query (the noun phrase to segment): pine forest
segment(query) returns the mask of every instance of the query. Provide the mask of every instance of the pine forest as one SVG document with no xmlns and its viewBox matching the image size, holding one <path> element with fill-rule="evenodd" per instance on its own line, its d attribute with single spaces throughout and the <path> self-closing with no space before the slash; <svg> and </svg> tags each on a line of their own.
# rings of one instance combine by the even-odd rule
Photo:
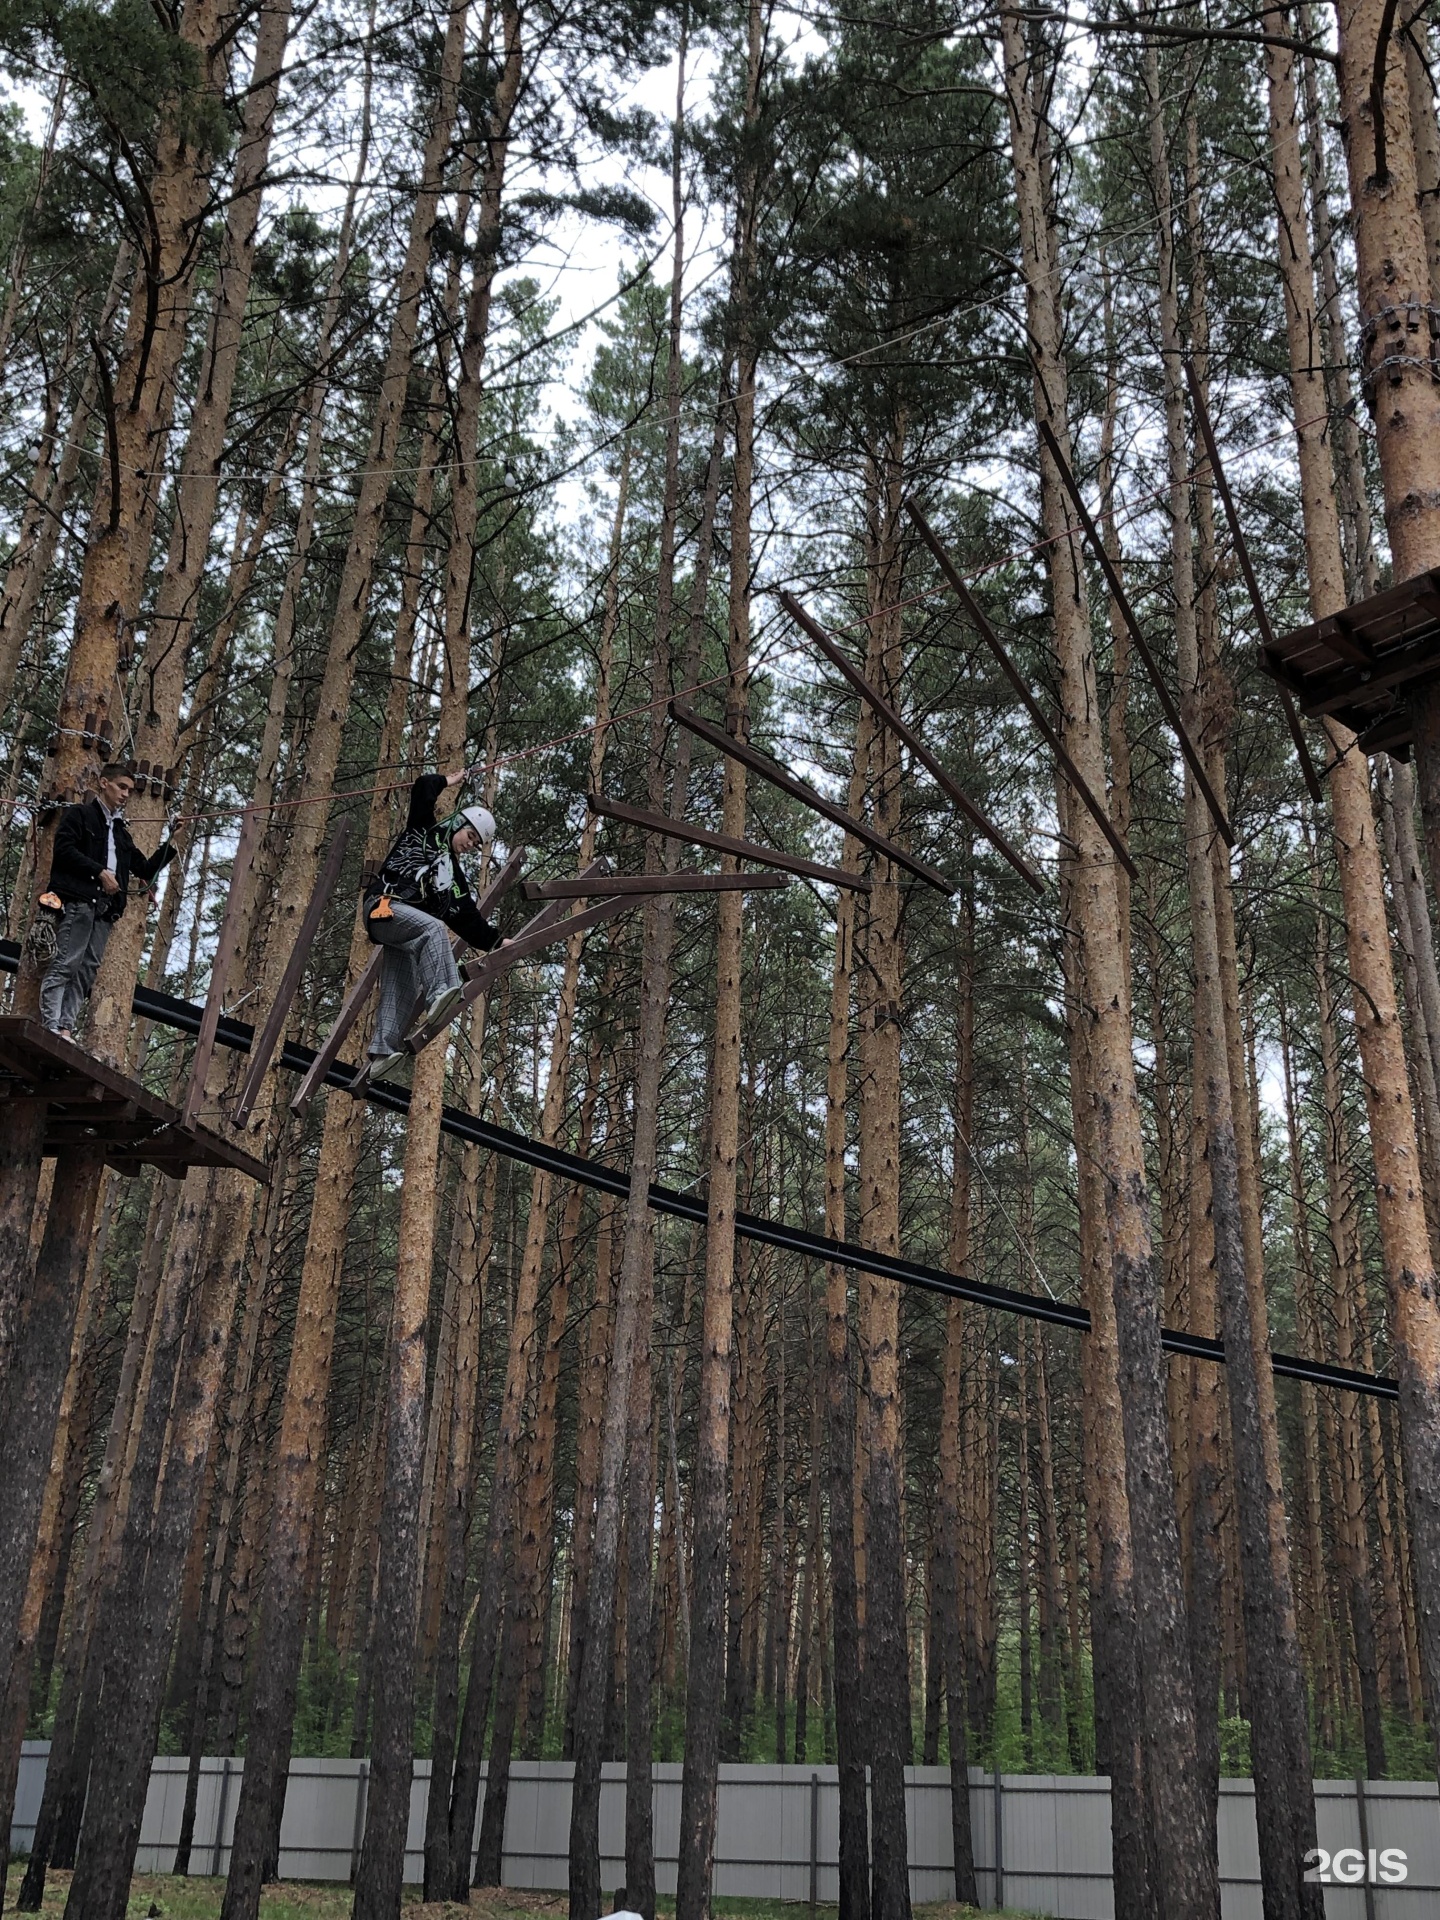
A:
<svg viewBox="0 0 1440 1920">
<path fill-rule="evenodd" d="M 1440 1707 L 1440 135 L 1432 27 L 1413 0 L 1090 0 L 1076 8 L 960 0 L 0 0 L 0 1848 L 2 1903 L 95 1920 L 125 1915 L 153 1756 L 185 1756 L 189 1784 L 174 1871 L 212 1872 L 196 1834 L 202 1756 L 240 1756 L 223 1920 L 258 1920 L 293 1754 L 368 1761 L 355 1920 L 399 1914 L 414 1760 L 428 1758 L 424 1899 L 501 1884 L 512 1761 L 570 1761 L 569 1915 L 602 1914 L 601 1768 L 625 1769 L 624 1905 L 656 1920 L 655 1762 L 683 1765 L 675 1914 L 708 1920 L 722 1762 L 838 1767 L 840 1920 L 910 1920 L 906 1768 L 950 1767 L 956 1901 L 978 1904 L 967 1770 L 1108 1776 L 1120 1920 L 1218 1920 L 1220 1779 L 1252 1778 L 1266 1920 L 1320 1920 L 1314 1778 L 1436 1781 Z M 33 1838 L 8 1855 L 24 1741 L 51 1743 Z"/>
</svg>

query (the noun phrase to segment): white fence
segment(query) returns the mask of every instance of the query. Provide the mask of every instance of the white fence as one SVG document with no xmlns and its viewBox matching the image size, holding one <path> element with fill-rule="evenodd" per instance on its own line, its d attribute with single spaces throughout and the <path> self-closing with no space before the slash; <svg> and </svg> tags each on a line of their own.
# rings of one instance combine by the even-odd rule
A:
<svg viewBox="0 0 1440 1920">
<path fill-rule="evenodd" d="M 1086 1777 L 1007 1775 L 1001 1779 L 971 1771 L 971 1814 L 982 1901 L 1068 1920 L 1113 1920 L 1108 1781 Z M 833 1767 L 721 1766 L 714 1889 L 719 1895 L 829 1902 L 837 1900 L 838 1786 Z M 1327 1920 L 1417 1920 L 1440 1911 L 1440 1808 L 1434 1783 L 1368 1782 L 1360 1799 L 1352 1781 L 1316 1782 L 1318 1836 L 1341 1880 L 1369 1850 L 1381 1871 L 1396 1865 L 1378 1858 L 1389 1849 L 1404 1853 L 1406 1878 L 1402 1884 L 1330 1885 L 1326 1897 Z M 292 1761 L 281 1839 L 280 1873 L 292 1879 L 345 1880 L 351 1875 L 363 1832 L 368 1765 L 361 1761 L 299 1758 Z M 560 1890 L 566 1886 L 571 1767 L 558 1761 L 512 1764 L 503 1876 L 509 1886 Z M 913 1768 L 906 1774 L 911 1893 L 917 1902 L 953 1899 L 949 1773 L 944 1768 Z M 1224 1920 L 1262 1920 L 1252 1783 L 1222 1782 L 1219 1841 Z M 201 1875 L 226 1872 L 243 1760 L 207 1758 L 202 1765 L 191 1870 Z M 137 1858 L 141 1871 L 170 1871 L 186 1792 L 186 1763 L 181 1757 L 155 1761 Z M 681 1792 L 680 1765 L 655 1765 L 655 1851 L 659 1890 L 674 1892 Z M 606 1765 L 601 1805 L 602 1884 L 607 1891 L 623 1883 L 624 1768 Z M 12 1845 L 28 1847 L 39 1806 L 48 1747 L 27 1742 L 22 1760 Z M 429 1762 L 416 1761 L 406 1859 L 407 1880 L 420 1881 Z"/>
</svg>

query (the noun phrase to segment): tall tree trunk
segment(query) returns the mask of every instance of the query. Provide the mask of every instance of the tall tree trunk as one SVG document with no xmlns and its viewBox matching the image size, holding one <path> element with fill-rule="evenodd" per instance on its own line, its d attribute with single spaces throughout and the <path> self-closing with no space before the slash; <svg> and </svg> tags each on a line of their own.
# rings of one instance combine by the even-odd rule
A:
<svg viewBox="0 0 1440 1920">
<path fill-rule="evenodd" d="M 1380 860 L 1366 768 L 1346 728 L 1326 721 L 1336 760 L 1329 782 L 1354 996 L 1355 1026 L 1363 1067 L 1401 1412 L 1422 1652 L 1432 1737 L 1440 1742 L 1440 1317 L 1390 956 Z M 1375 397 L 1378 446 L 1395 574 L 1408 579 L 1440 558 L 1440 410 L 1426 366 L 1412 365 L 1394 342 L 1407 299 L 1428 306 L 1429 277 L 1398 52 L 1392 45 L 1383 80 L 1388 162 L 1383 179 L 1377 178 L 1376 133 L 1369 95 L 1383 7 L 1370 0 L 1340 9 L 1340 80 L 1346 120 L 1367 389 Z M 1331 464 L 1322 438 L 1324 409 L 1308 343 L 1313 330 L 1314 279 L 1298 197 L 1292 78 L 1283 47 L 1268 47 L 1284 286 L 1312 614 L 1318 619 L 1344 606 L 1346 595 Z M 1418 695 L 1416 737 L 1422 803 L 1434 871 L 1440 802 L 1432 777 L 1430 693 Z"/>
<path fill-rule="evenodd" d="M 872 1912 L 877 1920 L 908 1920 L 910 1908 L 904 1769 L 908 1760 L 911 1719 L 903 1564 L 900 1404 L 900 1285 L 894 1280 L 873 1278 L 869 1294 L 866 1668 L 872 1815 Z M 864 929 L 860 1048 L 860 1237 L 863 1244 L 892 1257 L 900 1253 L 901 1018 L 903 957 L 898 869 L 883 858 L 873 864 Z M 904 465 L 904 427 L 897 420 L 877 473 L 878 536 L 873 562 L 872 625 L 878 633 L 877 684 L 887 700 L 898 701 L 902 664 L 901 623 L 895 608 L 903 596 L 900 532 Z M 899 829 L 901 797 L 900 744 L 892 730 L 878 727 L 871 734 L 869 761 L 872 814 L 879 831 L 892 840 Z"/>
<path fill-rule="evenodd" d="M 248 1176 L 227 1171 L 186 1176 L 169 1249 L 167 1295 L 195 1292 L 175 1402 L 170 1417 L 164 1471 L 153 1513 L 147 1503 L 131 1500 L 120 1569 L 110 1601 L 102 1682 L 106 1719 L 131 1730 L 131 1739 L 101 1743 L 94 1756 L 78 1852 L 66 1908 L 70 1920 L 120 1920 L 124 1914 L 155 1747 L 182 1576 L 215 1423 L 215 1410 L 244 1260 L 250 1199 Z M 227 1257 L 205 1263 L 207 1219 Z"/>
<path fill-rule="evenodd" d="M 131 757 L 164 773 L 167 790 L 175 772 L 182 706 L 190 665 L 190 648 L 202 586 L 209 573 L 210 542 L 219 500 L 222 451 L 238 369 L 262 196 L 268 170 L 275 112 L 291 17 L 291 0 L 280 0 L 261 13 L 228 195 L 226 225 L 196 399 L 191 412 L 186 449 L 176 478 L 169 548 L 146 638 L 145 695 L 133 734 Z M 122 917 L 111 936 L 91 998 L 88 1038 L 91 1048 L 104 1059 L 123 1059 L 135 982 L 146 932 L 146 915 L 137 911 Z M 165 798 L 148 804 L 141 782 L 126 816 L 145 842 L 164 837 Z"/>
<path fill-rule="evenodd" d="M 717 911 L 715 1012 L 709 1099 L 709 1167 L 695 1467 L 692 1485 L 692 1576 L 676 1909 L 678 1920 L 703 1920 L 709 1909 L 716 1826 L 716 1803 L 726 1651 L 726 1552 L 729 1539 L 732 1345 L 736 1258 L 735 1220 L 740 1127 L 743 894 L 721 894 Z M 737 195 L 730 319 L 736 354 L 728 609 L 726 731 L 740 740 L 748 736 L 747 683 L 750 670 L 751 513 L 754 478 L 757 352 L 753 343 L 758 209 L 758 161 L 752 153 L 744 162 Z M 744 122 L 752 132 L 758 119 L 766 27 L 760 6 L 748 6 Z M 742 765 L 726 760 L 721 829 L 734 838 L 745 834 L 747 783 Z M 572 1903 L 572 1920 L 591 1920 Z M 727 856 L 722 868 L 735 872 L 739 865 Z"/>
<path fill-rule="evenodd" d="M 1333 1633 L 1327 1594 L 1321 1483 L 1320 1421 L 1316 1387 L 1300 1385 L 1304 1583 L 1305 1611 L 1302 1623 L 1310 1664 L 1322 1742 L 1331 1720 L 1330 1686 L 1333 1676 Z M 1279 998 L 1280 1034 L 1285 1095 L 1292 1240 L 1294 1248 L 1297 1328 L 1304 1357 L 1323 1360 L 1324 1356 L 1317 1299 L 1313 1244 L 1310 1231 L 1289 1020 L 1283 990 Z"/>
<path fill-rule="evenodd" d="M 1123 977 L 1112 849 L 1085 812 L 1074 810 L 1077 855 L 1073 893 L 1074 921 L 1083 946 L 1084 1017 L 1088 1024 L 1099 1163 L 1104 1175 L 1126 1445 L 1126 1471 L 1137 1590 L 1146 1597 L 1137 1614 L 1147 1771 L 1159 1901 L 1169 1920 L 1215 1920 L 1219 1899 L 1214 1828 L 1207 1816 L 1199 1767 L 1179 1538 L 1170 1472 L 1164 1362 L 1134 1068 L 1129 998 Z M 1039 157 L 1046 138 L 1031 92 L 1032 78 L 1019 19 L 1004 15 L 1002 32 L 1037 412 L 1064 448 L 1068 441 L 1067 384 L 1058 293 L 1051 265 Z M 1066 531 L 1068 519 L 1057 470 L 1042 451 L 1042 512 L 1051 572 L 1064 739 L 1091 791 L 1104 790 L 1104 762 L 1085 583 Z"/>
<path fill-rule="evenodd" d="M 1023 1761 L 1027 1770 L 1034 1765 L 1034 1675 L 1032 1567 L 1030 1437 L 1028 1329 L 1021 1320 L 1015 1326 L 1016 1434 L 1017 1438 L 1016 1591 L 1018 1625 L 1019 1719 Z"/>
<path fill-rule="evenodd" d="M 255 1920 L 284 1788 L 304 1637 L 303 1588 L 308 1559 L 350 1200 L 360 1150 L 363 1109 L 332 1099 L 326 1109 L 277 1454 L 260 1630 L 270 1656 L 258 1668 L 222 1920 Z M 449 11 L 437 99 L 427 140 L 380 396 L 317 711 L 331 722 L 307 749 L 307 785 L 324 792 L 333 778 L 354 655 L 364 613 L 428 260 L 435 215 L 457 102 L 467 14 L 466 0 L 455 0 Z M 308 547 L 320 448 L 319 413 L 324 385 L 316 385 L 299 539 L 280 608 L 293 608 Z M 391 755 L 399 745 L 409 652 L 397 664 L 385 734 Z M 390 828 L 388 803 L 376 794 L 371 810 L 365 858 L 372 864 L 382 856 Z M 369 945 L 358 923 L 351 942 L 350 979 L 368 959 Z M 327 305 L 327 338 L 349 245 L 342 241 Z M 363 154 L 347 205 L 346 232 L 364 164 Z M 287 884 L 309 891 L 303 873 L 291 874 L 287 860 Z M 282 956 L 289 948 L 278 926 L 271 943 Z M 313 871 L 319 835 L 311 835 L 309 865 Z M 301 807 L 299 820 L 324 809 Z"/>
<path fill-rule="evenodd" d="M 355 1920 L 381 1920 L 399 1907 L 413 1763 L 414 1669 L 420 1562 L 420 1498 L 425 1446 L 426 1320 L 431 1287 L 438 1198 L 437 1160 L 448 1044 L 440 1040 L 417 1058 L 408 1117 L 399 1226 L 399 1265 L 392 1311 L 387 1452 L 375 1634 L 375 1727 L 365 1832 L 356 1879 Z M 448 769 L 462 760 L 466 740 L 471 672 L 471 605 L 477 544 L 479 433 L 482 371 L 501 233 L 503 188 L 513 115 L 522 81 L 521 13 L 513 0 L 502 7 L 503 61 L 489 117 L 476 251 L 455 400 L 451 484 L 452 526 L 444 596 L 444 644 L 437 747 L 439 764 Z M 469 1831 L 462 1855 L 468 1884 Z M 519 1301 L 512 1322 L 523 1320 Z M 533 1330 L 533 1298 L 527 1320 Z"/>
<path fill-rule="evenodd" d="M 962 1528 L 962 1411 L 966 1374 L 966 1305 L 959 1300 L 946 1302 L 940 1431 L 940 1451 L 934 1574 L 939 1630 L 937 1654 L 943 1668 L 951 1782 L 951 1824 L 956 1902 L 979 1905 L 969 1799 L 967 1722 L 966 1657 L 961 1625 L 959 1547 Z M 952 1155 L 947 1261 L 951 1273 L 967 1274 L 970 1262 L 975 1072 L 975 978 L 973 882 L 967 882 L 963 893 L 957 955 Z M 963 850 L 963 866 L 970 867 L 970 848 Z"/>
<path fill-rule="evenodd" d="M 1097 1771 L 1110 1777 L 1114 1889 L 1117 1920 L 1157 1920 L 1145 1763 L 1142 1692 L 1118 1351 L 1103 1182 L 1078 942 L 1068 938 L 1062 951 L 1069 1039 L 1072 1124 L 1076 1141 L 1081 1275 L 1092 1328 L 1080 1347 L 1081 1439 L 1087 1523 Z M 1074 861 L 1066 856 L 1060 870 L 1062 925 L 1073 928 Z M 1069 835 L 1079 804 L 1062 779 L 1058 779 L 1056 806 Z"/>
<path fill-rule="evenodd" d="M 161 103 L 155 155 L 146 180 L 147 238 L 134 280 L 126 329 L 114 367 L 100 370 L 107 456 L 102 457 L 59 712 L 41 780 L 43 799 L 56 808 L 42 828 L 33 874 L 44 880 L 60 804 L 82 795 L 119 742 L 124 716 L 115 712 L 123 667 L 130 659 L 176 398 L 176 376 L 186 342 L 199 253 L 195 235 L 206 205 L 213 154 L 200 131 L 208 124 L 204 110 L 173 97 Z M 177 46 L 192 63 L 202 91 L 216 105 L 225 84 L 229 18 L 222 0 L 198 0 L 180 11 L 173 28 Z M 16 1011 L 35 1012 L 41 975 L 26 949 L 16 990 Z"/>
<path fill-rule="evenodd" d="M 474 1880 L 480 1886 L 500 1885 L 511 1751 L 535 1601 L 534 1552 L 528 1547 L 521 1503 L 522 1482 L 527 1479 L 525 1456 L 534 1439 L 527 1435 L 527 1413 L 538 1391 L 542 1357 L 537 1345 L 537 1312 L 553 1187 L 552 1175 L 538 1168 L 533 1177 L 528 1219 L 513 1309 L 491 1491 L 488 1555 L 512 1556 L 503 1569 L 504 1617 L 500 1627 L 494 1722 Z M 630 445 L 624 445 L 609 554 L 596 691 L 596 724 L 590 740 L 589 790 L 600 791 L 609 729 L 610 675 L 618 613 L 619 570 L 629 490 Z M 567 943 L 540 1125 L 540 1138 L 551 1145 L 559 1141 L 564 1123 L 579 987 L 583 935 Z M 468 1860 L 468 1833 L 460 1833 L 449 1881 L 455 1899 L 469 1886 L 469 1874 L 460 1872 L 461 1847 Z M 577 856 L 577 870 L 583 870 L 593 859 L 599 817 L 589 814 Z"/>
<path fill-rule="evenodd" d="M 0 1812 L 6 1817 L 0 1841 L 0 1870 L 8 1863 L 9 1833 L 29 1689 L 30 1661 L 38 1614 L 26 1604 L 63 1395 L 104 1166 L 102 1151 L 82 1148 L 59 1156 L 44 1235 L 29 1281 L 27 1309 L 17 1359 L 16 1378 L 4 1401 L 0 1453 L 7 1466 L 0 1482 L 0 1647 L 5 1655 L 0 1677 Z"/>
<path fill-rule="evenodd" d="M 615 1204 L 607 1197 L 601 1198 L 596 1232 L 594 1293 L 588 1317 L 587 1339 L 578 1399 L 571 1588 L 571 1625 L 566 1674 L 565 1756 L 573 1759 L 574 1726 L 589 1614 L 588 1590 L 593 1556 L 595 1517 L 605 1399 L 612 1361 L 618 1263 L 614 1229 Z"/>
<path fill-rule="evenodd" d="M 1248 1113 L 1238 1112 L 1227 1034 L 1214 842 L 1218 836 L 1199 784 L 1187 767 L 1183 807 L 1195 985 L 1194 1044 L 1196 1098 L 1205 1116 L 1218 1290 L 1227 1361 L 1226 1391 L 1241 1551 L 1252 1756 L 1264 1902 L 1276 1920 L 1323 1912 L 1323 1895 L 1303 1881 L 1303 1859 L 1316 1845 L 1305 1700 L 1294 1624 L 1266 1308 L 1259 1261 L 1258 1198 L 1253 1210 L 1256 1232 L 1247 1236 L 1243 1217 L 1240 1161 L 1249 1141 Z M 1206 693 L 1197 625 L 1180 321 L 1169 171 L 1156 42 L 1147 37 L 1143 58 L 1150 109 L 1151 174 L 1158 214 L 1161 335 L 1164 366 L 1177 669 L 1182 713 L 1192 738 L 1204 739 Z"/>
<path fill-rule="evenodd" d="M 255 1361 L 265 1312 L 265 1284 L 269 1272 L 268 1247 L 273 1241 L 282 1196 L 272 1188 L 262 1199 L 262 1225 L 252 1257 L 231 1385 L 219 1513 L 210 1572 L 209 1593 L 191 1724 L 186 1792 L 174 1873 L 188 1874 L 215 1658 L 223 1637 L 232 1633 L 229 1604 L 222 1613 L 222 1598 L 226 1597 L 229 1545 L 239 1499 L 242 1456 L 252 1424 Z M 252 1450 L 252 1473 L 257 1481 L 263 1479 L 269 1450 L 262 1444 Z M 255 1526 L 254 1508 L 260 1504 L 259 1485 L 246 1489 L 249 1527 Z M 242 1629 L 236 1664 L 243 1671 L 247 1635 Z M 226 1688 L 238 1701 L 240 1673 L 234 1675 L 234 1686 Z M 222 1736 L 219 1751 L 229 1754 L 232 1743 Z M 248 1628 L 248 1603 L 243 1617 Z"/>
<path fill-rule="evenodd" d="M 54 561 L 64 523 L 65 510 L 82 469 L 100 389 L 98 371 L 89 369 L 62 430 L 61 403 L 66 380 L 72 373 L 83 338 L 78 315 L 66 356 L 55 368 L 46 392 L 46 406 L 31 480 L 14 545 L 9 554 L 0 593 L 0 713 L 9 703 L 35 612 Z M 109 286 L 93 326 L 101 352 L 108 350 L 114 322 L 128 280 L 135 267 L 135 251 L 127 240 L 118 246 Z"/>
<path fill-rule="evenodd" d="M 839 1803 L 838 1877 L 840 1920 L 870 1920 L 869 1822 L 863 1694 L 867 1679 L 862 1665 L 855 1515 L 856 1396 L 851 1354 L 848 1270 L 837 1263 L 826 1269 L 825 1320 L 826 1463 L 831 1553 L 834 1671 L 847 1678 L 835 1688 L 835 1721 Z M 829 1238 L 847 1238 L 846 1169 L 848 1064 L 851 990 L 854 968 L 855 895 L 845 890 L 837 899 L 827 1053 L 825 1156 L 826 1181 L 825 1226 Z M 858 721 L 849 799 L 852 812 L 860 803 L 870 727 L 869 708 L 862 708 Z M 841 863 L 858 868 L 860 843 L 847 834 Z"/>
</svg>

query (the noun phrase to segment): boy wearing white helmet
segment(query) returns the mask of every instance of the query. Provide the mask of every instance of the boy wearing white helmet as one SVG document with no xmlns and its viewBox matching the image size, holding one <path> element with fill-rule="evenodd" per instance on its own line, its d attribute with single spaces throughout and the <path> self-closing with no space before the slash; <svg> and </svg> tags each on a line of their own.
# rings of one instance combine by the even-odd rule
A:
<svg viewBox="0 0 1440 1920">
<path fill-rule="evenodd" d="M 459 862 L 463 856 L 491 843 L 497 830 L 494 818 L 485 808 L 473 805 L 437 821 L 435 807 L 442 792 L 464 780 L 464 770 L 448 775 L 423 775 L 413 783 L 406 827 L 393 844 L 377 876 L 365 887 L 364 922 L 369 939 L 385 949 L 376 1022 L 369 1049 L 370 1079 L 380 1079 L 403 1063 L 406 1033 L 450 1013 L 461 997 L 461 982 L 450 939 L 452 929 L 467 945 L 486 951 L 498 944 L 498 931 L 480 912 Z"/>
</svg>

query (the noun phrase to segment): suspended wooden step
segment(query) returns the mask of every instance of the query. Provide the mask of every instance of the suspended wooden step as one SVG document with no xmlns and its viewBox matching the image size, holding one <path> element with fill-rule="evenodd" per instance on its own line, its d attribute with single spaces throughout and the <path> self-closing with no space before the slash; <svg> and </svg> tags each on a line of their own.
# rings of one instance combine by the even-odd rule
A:
<svg viewBox="0 0 1440 1920">
<path fill-rule="evenodd" d="M 724 874 L 680 870 L 636 875 L 613 875 L 600 879 L 589 879 L 580 876 L 525 884 L 520 891 L 529 900 L 558 900 L 607 896 L 630 896 L 649 897 L 687 893 L 709 893 L 783 889 L 790 883 L 784 874 Z"/>
<path fill-rule="evenodd" d="M 614 801 L 596 792 L 588 795 L 588 805 L 592 813 L 666 837 L 724 853 L 854 891 L 871 892 L 871 881 L 866 875 L 785 853 L 761 844 L 705 828 L 688 821 L 639 809 Z"/>
<path fill-rule="evenodd" d="M 927 770 L 948 797 L 1013 868 L 1037 893 L 1044 894 L 1044 883 L 1003 834 L 974 803 L 893 707 L 850 661 L 837 644 L 788 591 L 782 590 L 778 597 L 788 613 L 885 724 Z"/>
<path fill-rule="evenodd" d="M 45 1155 L 100 1147 L 108 1164 L 124 1175 L 134 1175 L 147 1164 L 176 1179 L 195 1166 L 236 1169 L 263 1183 L 270 1177 L 264 1162 L 248 1154 L 149 1091 L 144 1085 L 45 1028 L 34 1017 L 0 1017 L 0 1127 L 6 1126 L 5 1104 L 42 1098 L 47 1104 Z"/>
<path fill-rule="evenodd" d="M 794 775 L 769 756 L 705 720 L 679 699 L 671 699 L 667 708 L 671 718 L 723 754 L 746 766 L 776 787 L 851 834 L 890 861 L 903 868 L 948 897 L 956 893 L 955 885 L 943 874 L 911 854 Z"/>
</svg>

